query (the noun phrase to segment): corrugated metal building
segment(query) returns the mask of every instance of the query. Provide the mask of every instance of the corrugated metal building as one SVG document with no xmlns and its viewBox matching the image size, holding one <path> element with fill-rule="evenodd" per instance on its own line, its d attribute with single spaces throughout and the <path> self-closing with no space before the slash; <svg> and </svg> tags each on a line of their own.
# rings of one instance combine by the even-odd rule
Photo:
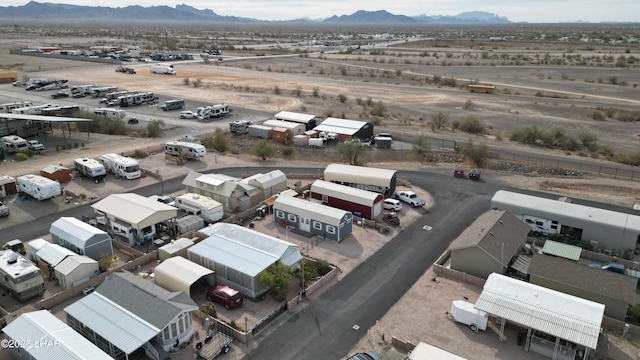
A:
<svg viewBox="0 0 640 360">
<path fill-rule="evenodd" d="M 350 140 L 354 138 L 365 139 L 369 139 L 373 137 L 374 129 L 374 125 L 369 122 L 344 119 L 329 117 L 313 129 L 319 132 L 333 133 L 337 133 L 341 140 Z"/>
<path fill-rule="evenodd" d="M 304 124 L 306 129 L 307 130 L 311 130 L 316 126 L 317 122 L 317 116 L 315 115 L 300 113 L 285 111 L 281 111 L 275 115 L 274 119 L 283 121 L 287 121 Z"/>
<path fill-rule="evenodd" d="M 295 270 L 302 256 L 297 245 L 255 231 L 238 225 L 223 223 L 216 223 L 203 228 L 198 232 L 208 237 L 197 244 L 188 249 L 189 259 L 194 262 L 214 271 L 216 276 L 216 285 L 230 285 L 242 292 L 246 296 L 254 298 L 270 290 L 262 287 L 258 280 L 258 275 L 273 264 L 279 261 Z"/>
<path fill-rule="evenodd" d="M 360 214 L 362 218 L 373 219 L 382 213 L 382 206 L 384 198 L 382 194 L 364 190 L 357 189 L 347 186 L 321 180 L 317 180 L 312 183 L 310 190 L 311 201 L 317 202 L 321 204 Z"/>
<path fill-rule="evenodd" d="M 325 168 L 324 175 L 324 180 L 364 190 L 381 193 L 386 197 L 393 197 L 395 192 L 397 181 L 397 172 L 396 170 L 341 164 L 330 164 Z"/>
</svg>

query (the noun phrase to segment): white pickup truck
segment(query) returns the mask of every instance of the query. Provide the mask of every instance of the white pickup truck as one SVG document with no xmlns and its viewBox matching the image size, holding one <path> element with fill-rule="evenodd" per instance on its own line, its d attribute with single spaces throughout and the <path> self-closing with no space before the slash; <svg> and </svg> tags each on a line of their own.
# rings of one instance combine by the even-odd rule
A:
<svg viewBox="0 0 640 360">
<path fill-rule="evenodd" d="M 419 198 L 415 192 L 411 191 L 396 191 L 395 195 L 396 199 L 397 199 L 404 202 L 408 204 L 412 207 L 421 207 L 426 205 L 426 200 Z"/>
</svg>

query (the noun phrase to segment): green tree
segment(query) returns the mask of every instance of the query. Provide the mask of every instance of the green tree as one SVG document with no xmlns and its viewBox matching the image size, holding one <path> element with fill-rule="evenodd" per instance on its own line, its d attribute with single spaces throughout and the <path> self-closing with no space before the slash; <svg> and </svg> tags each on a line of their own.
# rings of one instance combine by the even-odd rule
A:
<svg viewBox="0 0 640 360">
<path fill-rule="evenodd" d="M 225 152 L 229 149 L 230 145 L 224 133 L 221 128 L 216 128 L 212 143 L 212 147 L 217 151 L 224 153 Z"/>
<path fill-rule="evenodd" d="M 107 253 L 102 253 L 98 262 L 100 270 L 104 272 L 110 269 L 111 266 L 113 261 L 113 257 L 112 255 Z"/>
<path fill-rule="evenodd" d="M 413 150 L 422 157 L 426 155 L 430 148 L 427 137 L 422 134 L 418 134 L 415 139 L 413 146 Z"/>
<path fill-rule="evenodd" d="M 276 262 L 258 275 L 258 280 L 261 286 L 272 290 L 275 298 L 280 301 L 286 299 L 287 289 L 293 276 L 293 273 L 290 267 L 279 262 Z"/>
<path fill-rule="evenodd" d="M 443 127 L 446 123 L 449 117 L 449 113 L 443 112 L 444 111 L 439 111 L 430 115 L 429 124 L 432 130 L 433 131 L 434 131 Z"/>
<path fill-rule="evenodd" d="M 148 136 L 154 138 L 159 136 L 163 133 L 165 124 L 163 120 L 161 119 L 153 119 L 148 123 L 147 128 L 147 132 Z"/>
<path fill-rule="evenodd" d="M 269 157 L 273 157 L 274 156 L 276 152 L 276 148 L 273 144 L 268 142 L 265 140 L 261 140 L 253 147 L 252 152 L 253 154 L 259 157 L 263 160 L 267 160 Z"/>
<path fill-rule="evenodd" d="M 485 163 L 488 158 L 488 147 L 485 143 L 481 143 L 476 147 L 470 138 L 466 143 L 462 145 L 461 149 L 461 153 L 465 156 L 469 158 L 477 167 L 482 167 Z"/>
<path fill-rule="evenodd" d="M 348 161 L 352 165 L 364 165 L 366 160 L 366 154 L 367 148 L 359 140 L 355 139 L 350 141 L 346 141 L 337 145 L 336 150 L 341 156 L 344 161 Z"/>
</svg>

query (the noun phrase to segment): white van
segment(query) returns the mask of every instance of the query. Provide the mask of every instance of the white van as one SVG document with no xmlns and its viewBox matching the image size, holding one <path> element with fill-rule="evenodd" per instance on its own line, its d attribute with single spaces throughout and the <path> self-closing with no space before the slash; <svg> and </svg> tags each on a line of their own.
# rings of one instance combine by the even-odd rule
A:
<svg viewBox="0 0 640 360">
<path fill-rule="evenodd" d="M 399 200 L 390 198 L 388 198 L 384 200 L 383 205 L 383 209 L 388 210 L 396 211 L 400 211 L 402 208 L 402 204 Z"/>
</svg>

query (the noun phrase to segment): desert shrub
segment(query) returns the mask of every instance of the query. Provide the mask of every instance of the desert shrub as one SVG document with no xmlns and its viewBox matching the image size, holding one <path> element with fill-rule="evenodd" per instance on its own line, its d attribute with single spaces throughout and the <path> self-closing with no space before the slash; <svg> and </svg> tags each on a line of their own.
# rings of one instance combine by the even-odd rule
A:
<svg viewBox="0 0 640 360">
<path fill-rule="evenodd" d="M 338 98 L 341 103 L 345 103 L 348 99 L 347 95 L 343 94 L 340 94 L 339 93 Z"/>
<path fill-rule="evenodd" d="M 294 153 L 294 149 L 292 147 L 288 146 L 282 149 L 282 155 L 285 157 L 289 157 Z"/>
<path fill-rule="evenodd" d="M 14 155 L 14 159 L 17 161 L 24 161 L 29 159 L 29 155 L 23 152 L 19 152 Z"/>
<path fill-rule="evenodd" d="M 144 150 L 140 149 L 135 149 L 133 156 L 135 158 L 145 158 L 148 156 L 148 152 Z"/>
<path fill-rule="evenodd" d="M 474 116 L 470 115 L 471 116 L 467 116 L 461 121 L 459 129 L 464 132 L 475 134 L 480 134 L 486 132 L 486 128 L 484 124 L 480 120 Z"/>
<path fill-rule="evenodd" d="M 604 115 L 601 111 L 595 110 L 589 115 L 593 120 L 599 121 L 603 121 L 605 120 L 605 116 Z"/>
<path fill-rule="evenodd" d="M 381 101 L 377 101 L 370 110 L 370 114 L 374 116 L 378 116 L 382 117 L 384 116 L 386 111 L 386 107 L 384 103 Z"/>
</svg>

